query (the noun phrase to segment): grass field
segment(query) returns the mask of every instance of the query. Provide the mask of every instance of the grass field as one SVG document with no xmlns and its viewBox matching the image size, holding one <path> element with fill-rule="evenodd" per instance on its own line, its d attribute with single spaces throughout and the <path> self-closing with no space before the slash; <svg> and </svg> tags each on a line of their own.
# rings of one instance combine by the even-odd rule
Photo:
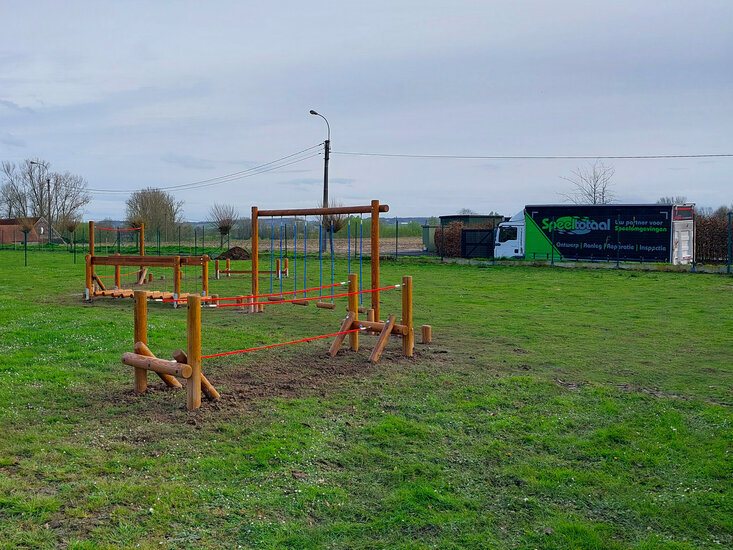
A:
<svg viewBox="0 0 733 550">
<path fill-rule="evenodd" d="M 22 252 L 2 251 L 0 261 L 0 548 L 425 548 L 688 549 L 733 547 L 732 473 L 733 279 L 724 276 L 549 268 L 440 265 L 423 261 L 382 262 L 382 283 L 398 283 L 403 273 L 414 276 L 415 322 L 433 324 L 434 344 L 417 346 L 414 359 L 401 358 L 399 340 L 391 341 L 379 365 L 366 363 L 374 338 L 362 337 L 363 350 L 327 357 L 328 340 L 203 361 L 204 372 L 223 395 L 220 401 L 187 413 L 184 390 L 168 390 L 152 375 L 148 394 L 132 394 L 132 369 L 119 363 L 121 354 L 132 349 L 132 301 L 105 299 L 82 303 L 83 267 L 64 253 L 36 254 L 24 269 Z M 216 308 L 203 310 L 203 353 L 208 354 L 337 331 L 343 312 L 286 305 L 269 307 L 261 316 Z M 185 310 L 151 302 L 149 309 L 149 346 L 162 358 L 185 345 Z M 241 277 L 211 282 L 212 293 L 246 293 L 249 280 Z M 399 291 L 383 292 L 382 314 L 399 313 Z M 309 260 L 310 285 L 318 280 L 315 260 Z M 195 289 L 200 281 L 184 280 L 184 291 Z"/>
</svg>

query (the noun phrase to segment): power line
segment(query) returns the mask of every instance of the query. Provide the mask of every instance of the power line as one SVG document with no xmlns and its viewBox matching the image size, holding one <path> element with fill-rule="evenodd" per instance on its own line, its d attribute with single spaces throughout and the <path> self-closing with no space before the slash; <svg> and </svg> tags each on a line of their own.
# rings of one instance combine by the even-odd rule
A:
<svg viewBox="0 0 733 550">
<path fill-rule="evenodd" d="M 534 156 L 528 155 L 506 156 L 495 155 L 491 156 L 467 155 L 396 154 L 386 153 L 340 151 L 332 151 L 331 154 L 358 156 L 392 157 L 401 158 L 442 159 L 467 160 L 584 160 L 607 159 L 668 159 L 691 158 L 724 158 L 733 157 L 733 154 L 683 154 L 675 155 L 671 154 L 663 155 L 550 155 Z"/>
<path fill-rule="evenodd" d="M 229 182 L 276 170 L 320 155 L 320 151 L 305 155 L 304 154 L 310 152 L 315 149 L 322 147 L 322 144 L 318 144 L 289 155 L 284 156 L 274 160 L 245 170 L 194 182 L 163 187 L 153 187 L 159 190 L 186 190 L 202 188 Z M 94 194 L 128 194 L 139 190 L 105 189 L 87 189 Z M 288 162 L 282 162 L 289 159 L 293 159 Z"/>
</svg>

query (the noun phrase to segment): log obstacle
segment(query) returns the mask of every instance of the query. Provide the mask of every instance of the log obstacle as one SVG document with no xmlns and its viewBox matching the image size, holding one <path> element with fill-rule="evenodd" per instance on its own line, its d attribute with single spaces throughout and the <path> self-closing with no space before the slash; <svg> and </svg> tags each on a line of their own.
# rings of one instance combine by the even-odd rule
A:
<svg viewBox="0 0 733 550">
<path fill-rule="evenodd" d="M 182 269 L 185 266 L 197 266 L 202 268 L 202 295 L 207 296 L 209 292 L 208 281 L 208 265 L 209 259 L 208 255 L 194 257 L 178 256 L 167 257 L 133 256 L 114 255 L 105 257 L 88 254 L 85 258 L 85 300 L 90 301 L 95 297 L 133 297 L 135 289 L 125 289 L 120 287 L 120 267 L 125 266 L 138 266 L 140 270 L 126 274 L 140 273 L 137 284 L 141 284 L 147 274 L 147 267 L 172 268 L 174 272 L 173 281 L 173 291 L 148 291 L 148 297 L 154 299 L 186 298 L 188 294 L 181 294 Z M 115 266 L 115 288 L 107 289 L 102 281 L 100 276 L 95 273 L 95 267 L 100 265 Z"/>
<path fill-rule="evenodd" d="M 148 349 L 147 332 L 147 292 L 139 290 L 134 292 L 134 343 L 133 352 L 123 353 L 121 360 L 123 364 L 134 367 L 134 392 L 143 393 L 147 388 L 147 371 L 155 371 L 169 387 L 181 388 L 182 384 L 176 378 L 186 379 L 187 401 L 187 409 L 192 410 L 201 407 L 201 393 L 213 400 L 221 398 L 218 392 L 201 371 L 201 296 L 190 294 L 187 298 L 187 351 L 178 350 L 173 353 L 173 360 L 165 360 L 157 357 Z"/>
<path fill-rule="evenodd" d="M 398 324 L 394 315 L 390 315 L 386 321 L 375 321 L 374 310 L 369 308 L 367 315 L 367 321 L 359 320 L 359 311 L 357 299 L 358 275 L 353 273 L 349 275 L 349 299 L 346 318 L 343 320 L 339 333 L 345 333 L 354 329 L 368 329 L 361 332 L 366 335 L 373 334 L 378 336 L 377 343 L 370 354 L 369 361 L 373 363 L 378 362 L 390 335 L 401 337 L 402 343 L 402 355 L 412 358 L 414 347 L 413 307 L 412 296 L 412 276 L 403 276 L 401 286 L 402 294 L 402 318 Z M 334 340 L 329 350 L 330 356 L 335 356 L 343 344 L 346 334 L 339 334 Z M 349 337 L 349 346 L 351 350 L 358 351 L 359 347 L 359 332 L 350 332 Z"/>
</svg>

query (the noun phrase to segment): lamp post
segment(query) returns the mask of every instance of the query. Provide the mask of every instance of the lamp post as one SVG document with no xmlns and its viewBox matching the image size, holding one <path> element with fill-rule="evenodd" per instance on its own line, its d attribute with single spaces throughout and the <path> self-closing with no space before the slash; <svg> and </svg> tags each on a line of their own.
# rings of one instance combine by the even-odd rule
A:
<svg viewBox="0 0 733 550">
<path fill-rule="evenodd" d="M 47 183 L 48 205 L 47 218 L 48 229 L 49 231 L 48 238 L 49 246 L 51 243 L 52 234 L 51 215 L 51 189 L 50 178 L 47 177 L 46 181 Z M 40 212 L 43 216 L 42 210 L 44 206 L 43 202 L 42 193 L 42 186 L 40 190 L 41 197 L 39 202 Z M 30 161 L 29 165 L 37 165 L 45 168 L 45 164 L 35 161 Z M 31 185 L 33 182 L 33 178 L 32 167 L 31 170 Z"/>
<path fill-rule="evenodd" d="M 328 167 L 330 155 L 330 125 L 326 117 L 311 109 L 309 114 L 321 117 L 326 122 L 327 128 L 327 138 L 324 143 L 324 174 L 323 197 L 322 207 L 327 208 L 328 206 Z M 326 232 L 324 231 L 321 245 L 321 249 L 325 249 L 326 245 Z M 324 216 L 323 219 L 327 219 Z"/>
</svg>

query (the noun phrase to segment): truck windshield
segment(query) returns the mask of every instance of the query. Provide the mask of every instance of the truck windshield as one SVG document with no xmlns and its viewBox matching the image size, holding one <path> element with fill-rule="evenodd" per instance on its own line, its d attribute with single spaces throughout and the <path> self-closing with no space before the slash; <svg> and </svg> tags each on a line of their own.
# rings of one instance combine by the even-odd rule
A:
<svg viewBox="0 0 733 550">
<path fill-rule="evenodd" d="M 508 241 L 517 240 L 517 227 L 500 227 L 498 242 L 502 243 Z"/>
</svg>

